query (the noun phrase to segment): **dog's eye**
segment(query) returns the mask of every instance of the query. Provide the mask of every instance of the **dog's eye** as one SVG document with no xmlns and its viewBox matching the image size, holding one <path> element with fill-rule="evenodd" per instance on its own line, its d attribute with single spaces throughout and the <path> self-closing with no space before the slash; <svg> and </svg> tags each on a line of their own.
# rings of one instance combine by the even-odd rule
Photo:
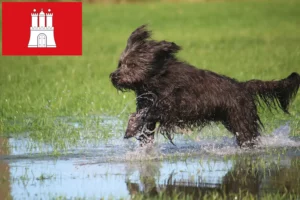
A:
<svg viewBox="0 0 300 200">
<path fill-rule="evenodd" d="M 128 63 L 128 67 L 133 68 L 137 67 L 136 66 L 134 63 L 130 63 L 129 65 Z"/>
</svg>

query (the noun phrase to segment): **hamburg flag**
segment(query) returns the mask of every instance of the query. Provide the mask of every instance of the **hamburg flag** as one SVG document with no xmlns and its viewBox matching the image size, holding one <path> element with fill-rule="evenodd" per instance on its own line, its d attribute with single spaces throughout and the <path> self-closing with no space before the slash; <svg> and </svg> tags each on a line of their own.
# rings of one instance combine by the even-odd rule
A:
<svg viewBox="0 0 300 200">
<path fill-rule="evenodd" d="M 82 55 L 82 2 L 2 2 L 2 55 Z"/>
</svg>

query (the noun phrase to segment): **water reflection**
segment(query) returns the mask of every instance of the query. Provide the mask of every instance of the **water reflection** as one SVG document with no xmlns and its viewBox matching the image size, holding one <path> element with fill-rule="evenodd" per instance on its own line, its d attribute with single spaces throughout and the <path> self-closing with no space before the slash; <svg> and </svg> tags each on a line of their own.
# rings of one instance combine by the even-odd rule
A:
<svg viewBox="0 0 300 200">
<path fill-rule="evenodd" d="M 247 159 L 242 159 L 236 160 L 235 164 L 232 170 L 229 171 L 223 178 L 222 186 L 225 190 L 226 194 L 230 194 L 232 193 L 239 194 L 239 192 L 246 192 L 258 197 L 259 193 L 262 192 L 260 189 L 262 185 L 263 175 L 262 169 L 260 169 L 264 166 L 255 166 L 258 164 L 255 158 L 245 158 Z M 273 170 L 275 169 L 271 169 L 269 170 Z"/>
<path fill-rule="evenodd" d="M 273 193 L 291 193 L 300 196 L 300 151 L 296 148 L 289 148 L 280 155 L 277 150 L 272 156 L 272 149 L 267 152 L 234 154 L 227 156 L 209 153 L 203 153 L 192 156 L 173 157 L 164 158 L 161 162 L 157 159 L 147 160 L 127 160 L 117 159 L 126 156 L 124 152 L 131 151 L 124 146 L 115 146 L 110 144 L 92 149 L 87 152 L 67 155 L 57 159 L 50 156 L 43 156 L 36 154 L 28 155 L 16 150 L 9 152 L 7 146 L 8 140 L 1 138 L 0 158 L 0 199 L 12 198 L 17 199 L 39 199 L 52 198 L 60 196 L 70 198 L 80 197 L 90 199 L 102 197 L 106 199 L 110 197 L 130 199 L 133 195 L 142 195 L 148 197 L 155 197 L 163 193 L 170 196 L 175 192 L 185 195 L 193 195 L 194 198 L 199 199 L 204 195 L 211 192 L 215 192 L 221 195 L 234 193 L 238 194 L 242 192 L 251 194 L 259 198 L 264 192 Z M 156 149 L 154 156 L 158 158 L 168 153 L 164 145 L 162 152 Z M 17 144 L 15 139 L 9 139 L 13 147 Z M 104 155 L 108 155 L 112 160 L 103 160 Z M 184 146 L 180 147 L 180 153 L 185 152 Z M 176 154 L 175 150 L 171 150 L 171 155 Z M 138 156 L 139 152 L 130 155 Z M 9 153 L 14 155 L 7 156 Z"/>
<path fill-rule="evenodd" d="M 126 182 L 129 193 L 132 195 L 140 194 L 147 197 L 153 197 L 159 195 L 160 192 L 172 196 L 174 192 L 181 193 L 181 195 L 192 195 L 194 198 L 199 199 L 204 195 L 211 192 L 219 193 L 220 195 L 241 194 L 251 194 L 255 197 L 259 198 L 264 193 L 271 193 L 275 194 L 279 192 L 281 194 L 289 193 L 300 197 L 300 164 L 299 166 L 300 160 L 298 156 L 290 159 L 285 158 L 282 162 L 277 163 L 269 167 L 264 169 L 263 165 L 258 165 L 258 160 L 252 157 L 244 159 L 238 159 L 230 170 L 220 170 L 220 168 L 213 168 L 206 172 L 207 168 L 202 168 L 203 171 L 195 174 L 191 170 L 189 171 L 190 175 L 185 176 L 179 173 L 181 170 L 170 169 L 168 177 L 161 178 L 158 174 L 162 172 L 163 166 L 152 165 L 147 167 L 143 164 L 140 168 L 139 180 L 133 180 L 127 179 Z M 286 165 L 286 161 L 290 161 L 292 165 Z M 214 177 L 213 181 L 205 178 L 211 177 Z M 152 171 L 158 171 L 157 173 L 151 174 Z M 149 168 L 152 170 L 142 170 L 145 168 Z M 191 165 L 196 163 L 188 163 L 186 164 Z M 221 165 L 226 165 L 220 161 Z"/>
<path fill-rule="evenodd" d="M 139 180 L 126 179 L 126 183 L 130 195 L 140 194 L 146 197 L 153 197 L 157 196 L 161 193 L 171 196 L 175 193 L 180 195 L 180 197 L 187 196 L 191 196 L 196 199 L 201 199 L 203 196 L 212 192 L 217 193 L 221 196 L 230 195 L 250 194 L 257 198 L 266 193 L 273 194 L 292 194 L 300 198 L 300 159 L 298 156 L 294 157 L 286 157 L 282 160 L 267 166 L 262 163 L 269 160 L 262 161 L 256 157 L 248 156 L 250 157 L 240 158 L 234 161 L 225 162 L 218 159 L 219 167 L 210 168 L 202 165 L 201 167 L 194 162 L 187 162 L 187 166 L 193 166 L 197 168 L 196 172 L 190 169 L 186 174 L 183 172 L 180 163 L 178 170 L 170 168 L 167 177 L 161 177 L 165 165 L 148 165 L 142 164 L 138 167 L 136 167 L 139 172 Z M 205 160 L 203 162 L 211 162 L 213 161 Z M 228 168 L 232 163 L 232 168 Z"/>
<path fill-rule="evenodd" d="M 171 162 L 144 162 L 139 164 L 129 165 L 125 168 L 128 169 L 127 173 L 133 170 L 137 172 L 138 179 L 134 179 L 134 177 L 130 176 L 125 180 L 130 194 L 140 193 L 149 196 L 153 196 L 157 195 L 161 192 L 165 192 L 170 195 L 175 190 L 181 192 L 194 194 L 196 195 L 200 188 L 218 188 L 221 184 L 223 176 L 231 169 L 232 165 L 231 161 L 226 162 L 221 159 L 219 160 L 209 160 L 208 156 L 207 158 L 202 158 L 201 162 L 197 159 L 190 159 L 183 161 L 178 160 Z"/>
</svg>

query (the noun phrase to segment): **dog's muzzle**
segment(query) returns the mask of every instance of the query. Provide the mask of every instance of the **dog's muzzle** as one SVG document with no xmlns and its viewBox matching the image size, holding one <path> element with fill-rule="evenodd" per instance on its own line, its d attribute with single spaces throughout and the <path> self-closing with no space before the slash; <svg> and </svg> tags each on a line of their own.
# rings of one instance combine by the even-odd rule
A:
<svg viewBox="0 0 300 200">
<path fill-rule="evenodd" d="M 118 77 L 116 72 L 112 72 L 114 73 L 111 73 L 109 77 L 110 77 L 112 83 L 115 85 L 117 84 L 118 78 L 116 77 Z"/>
<path fill-rule="evenodd" d="M 128 139 L 134 137 L 126 134 L 124 135 L 124 139 Z"/>
</svg>

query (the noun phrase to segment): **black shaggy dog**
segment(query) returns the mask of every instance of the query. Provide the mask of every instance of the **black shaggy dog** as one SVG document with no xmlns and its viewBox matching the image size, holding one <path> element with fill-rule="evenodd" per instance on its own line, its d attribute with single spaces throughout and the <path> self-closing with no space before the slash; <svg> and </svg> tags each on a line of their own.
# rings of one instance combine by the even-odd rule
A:
<svg viewBox="0 0 300 200">
<path fill-rule="evenodd" d="M 173 42 L 150 40 L 151 33 L 147 30 L 145 24 L 135 30 L 130 36 L 125 49 L 120 58 L 117 70 L 110 74 L 110 78 L 114 86 L 120 91 L 132 90 L 136 93 L 137 101 L 137 107 L 136 112 L 130 118 L 124 139 L 135 136 L 140 132 L 142 132 L 138 139 L 143 143 L 150 142 L 154 139 L 154 132 L 157 122 L 160 126 L 160 131 L 168 136 L 176 127 L 182 128 L 194 126 L 203 126 L 210 122 L 220 122 L 231 132 L 235 135 L 239 146 L 243 147 L 245 146 L 250 147 L 255 144 L 259 135 L 259 129 L 263 126 L 258 115 L 257 110 L 256 103 L 264 102 L 269 109 L 278 107 L 288 114 L 288 106 L 297 93 L 300 83 L 300 75 L 294 72 L 286 78 L 278 81 L 270 81 L 252 80 L 244 82 L 238 82 L 237 80 L 205 70 L 199 69 L 177 59 L 175 55 L 181 48 Z"/>
</svg>

